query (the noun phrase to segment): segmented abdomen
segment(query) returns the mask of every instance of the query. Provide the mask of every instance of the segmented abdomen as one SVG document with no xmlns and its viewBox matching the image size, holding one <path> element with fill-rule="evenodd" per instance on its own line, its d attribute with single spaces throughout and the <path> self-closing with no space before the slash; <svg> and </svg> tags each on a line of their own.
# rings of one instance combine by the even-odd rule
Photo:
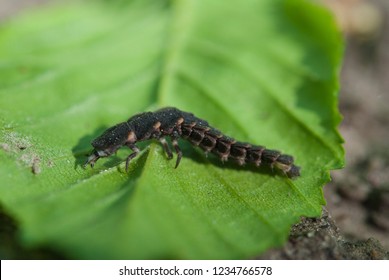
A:
<svg viewBox="0 0 389 280">
<path fill-rule="evenodd" d="M 211 127 L 204 120 L 200 125 L 195 120 L 189 123 L 185 122 L 181 124 L 181 136 L 189 141 L 194 145 L 201 147 L 206 153 L 210 152 L 220 157 L 222 161 L 233 160 L 237 162 L 241 165 L 248 163 L 254 164 L 258 167 L 262 165 L 278 169 L 285 173 L 290 178 L 292 178 L 300 175 L 300 168 L 293 164 L 294 160 L 292 156 L 283 154 L 276 150 L 265 149 L 265 147 L 237 141 L 232 138 L 222 134 L 221 132 L 216 129 Z"/>
</svg>

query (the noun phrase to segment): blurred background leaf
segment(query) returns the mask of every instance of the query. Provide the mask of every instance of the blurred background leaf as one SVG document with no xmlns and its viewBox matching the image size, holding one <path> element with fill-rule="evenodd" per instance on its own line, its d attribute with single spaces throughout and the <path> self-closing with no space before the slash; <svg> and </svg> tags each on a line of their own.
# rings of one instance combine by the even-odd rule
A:
<svg viewBox="0 0 389 280">
<path fill-rule="evenodd" d="M 290 226 L 302 216 L 319 216 L 324 202 L 322 187 L 329 179 L 329 170 L 343 166 L 342 140 L 336 129 L 340 119 L 337 107 L 338 73 L 342 48 L 340 37 L 331 17 L 324 9 L 305 1 L 293 0 L 244 1 L 238 5 L 233 1 L 185 1 L 78 2 L 38 10 L 3 24 L 0 31 L 0 120 L 1 124 L 0 203 L 19 222 L 21 242 L 25 246 L 45 245 L 56 249 L 70 258 L 107 259 L 154 259 L 158 258 L 213 259 L 249 258 L 271 247 L 282 245 L 287 238 Z M 125 174 L 123 161 L 130 150 L 122 149 L 115 157 L 100 160 L 94 169 L 83 170 L 80 166 L 91 147 L 89 142 L 106 128 L 139 112 L 156 109 L 165 106 L 174 106 L 194 113 L 234 138 L 281 150 L 295 156 L 297 164 L 302 167 L 302 176 L 293 181 L 267 170 L 223 164 L 183 142 L 184 157 L 179 168 L 174 170 L 174 162 L 167 159 L 158 144 L 144 145 L 142 154 L 131 163 L 129 172 Z"/>
</svg>

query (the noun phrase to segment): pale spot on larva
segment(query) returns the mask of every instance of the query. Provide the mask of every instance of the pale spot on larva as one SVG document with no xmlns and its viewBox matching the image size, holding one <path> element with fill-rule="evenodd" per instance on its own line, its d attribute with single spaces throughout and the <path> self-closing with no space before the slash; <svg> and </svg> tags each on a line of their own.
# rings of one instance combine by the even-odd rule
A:
<svg viewBox="0 0 389 280">
<path fill-rule="evenodd" d="M 136 142 L 136 136 L 134 132 L 132 131 L 130 131 L 127 138 L 127 142 L 131 142 L 132 143 Z"/>
<path fill-rule="evenodd" d="M 161 122 L 157 121 L 159 122 L 156 122 L 153 126 L 153 128 L 157 130 L 158 129 L 160 128 L 161 124 Z"/>
</svg>

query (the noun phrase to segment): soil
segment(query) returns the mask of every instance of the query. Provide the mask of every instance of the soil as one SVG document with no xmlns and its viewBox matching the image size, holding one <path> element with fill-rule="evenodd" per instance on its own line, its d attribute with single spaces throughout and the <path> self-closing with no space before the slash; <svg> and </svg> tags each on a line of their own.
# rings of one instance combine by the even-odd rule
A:
<svg viewBox="0 0 389 280">
<path fill-rule="evenodd" d="M 289 240 L 283 248 L 270 250 L 257 258 L 264 259 L 389 259 L 389 140 L 389 58 L 389 0 L 323 0 L 334 12 L 345 34 L 346 48 L 341 73 L 340 110 L 344 118 L 340 126 L 340 131 L 345 140 L 346 160 L 346 168 L 331 172 L 333 181 L 323 188 L 327 202 L 321 218 L 302 218 L 301 222 L 292 228 Z M 42 248 L 35 250 L 25 250 L 18 245 L 16 238 L 16 227 L 14 222 L 0 210 L 0 259 L 59 259 L 64 257 L 52 251 Z M 34 5 L 45 3 L 49 0 L 39 0 L 7 1 L 7 6 L 0 1 L 0 21 Z"/>
</svg>

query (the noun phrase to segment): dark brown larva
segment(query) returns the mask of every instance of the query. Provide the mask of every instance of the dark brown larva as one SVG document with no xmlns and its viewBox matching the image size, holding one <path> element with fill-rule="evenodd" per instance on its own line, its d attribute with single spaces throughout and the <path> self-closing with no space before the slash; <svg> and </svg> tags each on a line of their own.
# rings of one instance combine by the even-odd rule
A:
<svg viewBox="0 0 389 280">
<path fill-rule="evenodd" d="M 290 178 L 296 177 L 300 175 L 300 168 L 293 164 L 294 160 L 292 156 L 283 154 L 278 151 L 266 149 L 265 147 L 237 141 L 232 138 L 222 134 L 221 132 L 211 126 L 205 121 L 196 117 L 190 113 L 184 112 L 172 107 L 167 107 L 154 112 L 147 112 L 136 115 L 132 117 L 127 121 L 116 125 L 108 129 L 100 136 L 91 142 L 94 149 L 84 165 L 84 167 L 89 164 L 93 167 L 96 161 L 102 157 L 107 157 L 111 155 L 124 145 L 130 148 L 133 152 L 126 158 L 126 169 L 127 171 L 130 160 L 134 158 L 140 151 L 136 144 L 138 142 L 153 139 L 159 140 L 170 160 L 174 156 L 165 138 L 168 135 L 177 154 L 177 158 L 175 167 L 177 168 L 182 157 L 182 152 L 178 145 L 178 138 L 182 138 L 187 140 L 192 144 L 201 148 L 207 153 L 212 153 L 218 156 L 223 161 L 234 160 L 240 165 L 249 164 L 253 164 L 257 166 L 266 166 L 280 170 Z"/>
</svg>

